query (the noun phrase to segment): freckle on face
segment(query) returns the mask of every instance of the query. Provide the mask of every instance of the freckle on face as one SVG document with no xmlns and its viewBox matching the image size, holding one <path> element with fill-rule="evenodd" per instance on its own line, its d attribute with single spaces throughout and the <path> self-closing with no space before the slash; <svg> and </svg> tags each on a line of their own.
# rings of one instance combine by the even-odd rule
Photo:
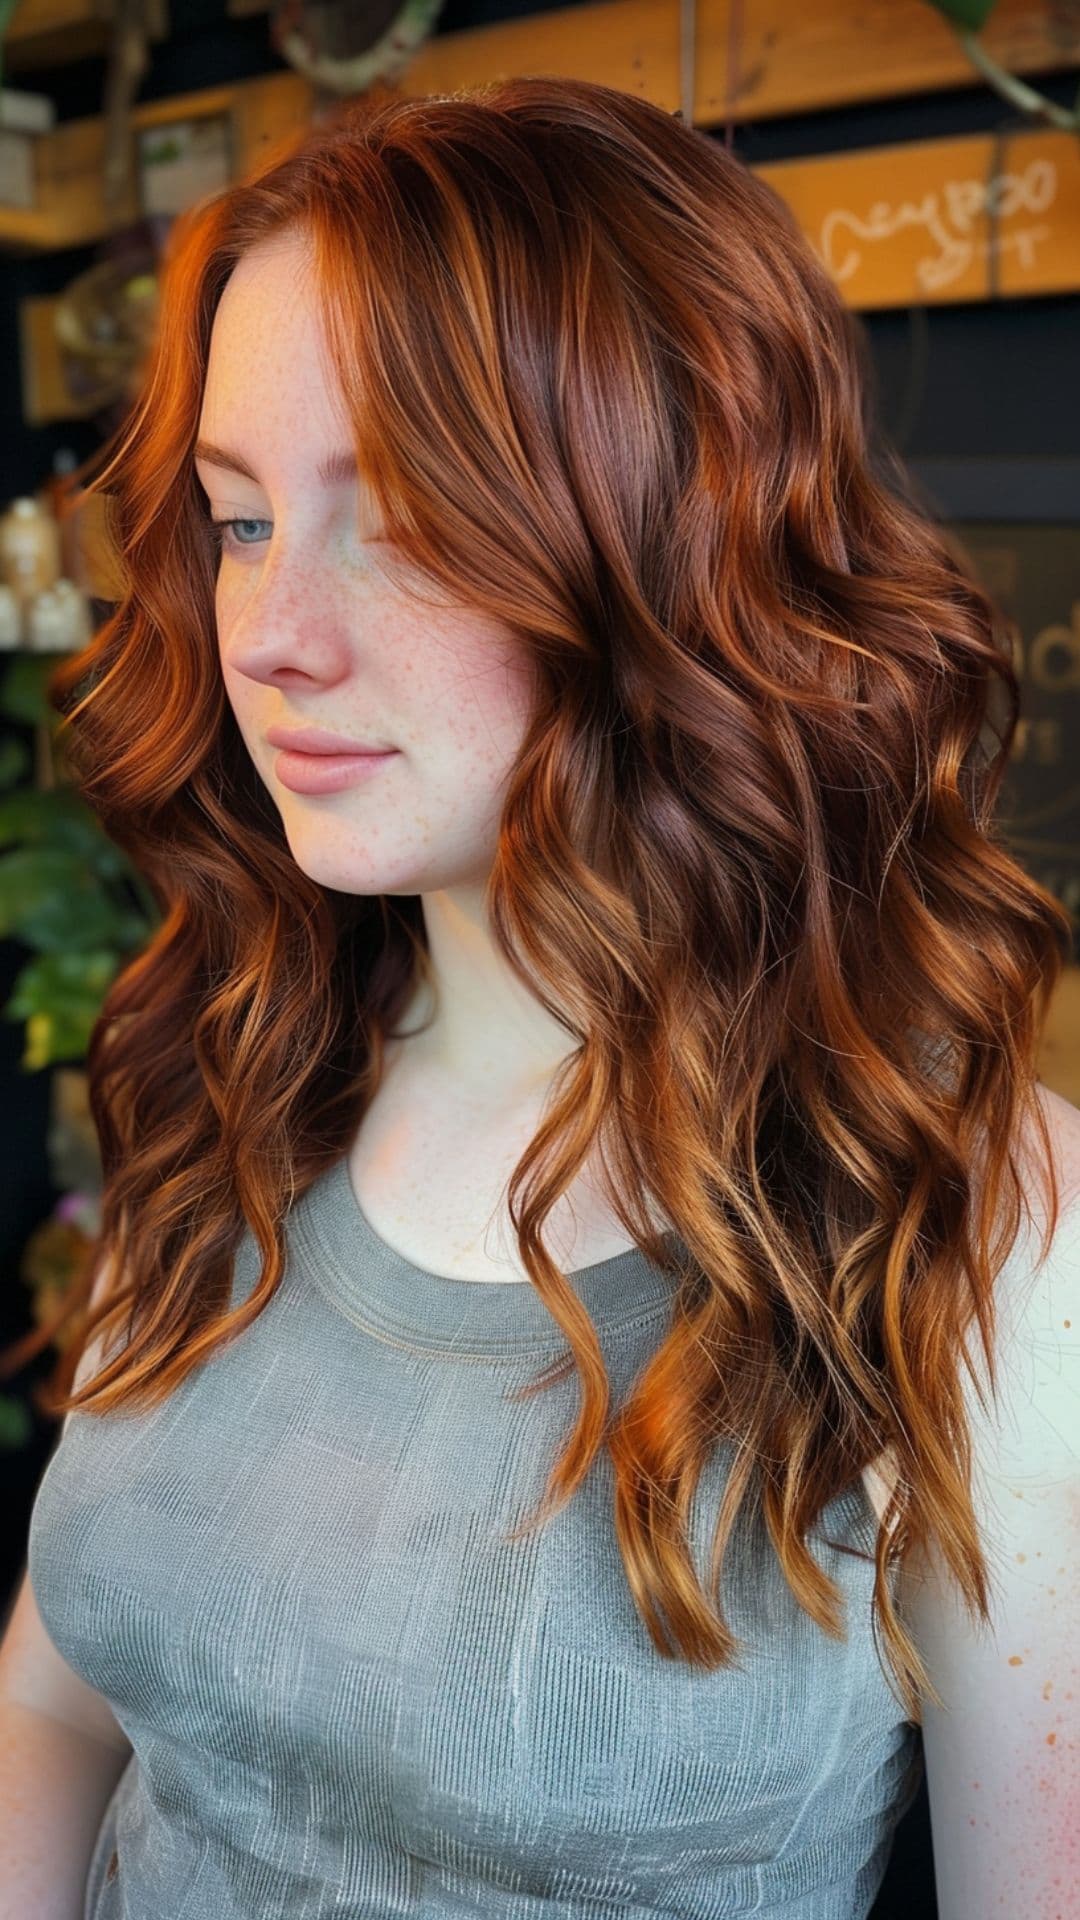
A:
<svg viewBox="0 0 1080 1920">
<path fill-rule="evenodd" d="M 225 688 L 248 749 L 278 806 L 295 859 L 315 879 L 350 892 L 423 892 L 489 871 L 504 792 L 532 706 L 532 667 L 518 634 L 463 604 L 438 582 L 415 580 L 404 557 L 365 550 L 357 534 L 355 487 L 329 496 L 316 483 L 317 463 L 347 440 L 348 420 L 326 348 L 309 259 L 295 240 L 248 253 L 231 275 L 214 318 L 200 435 L 244 453 L 263 484 L 218 473 L 213 513 L 267 517 L 272 561 L 229 558 L 220 568 L 216 597 L 220 659 Z M 304 721 L 356 738 L 373 735 L 400 749 L 392 774 L 341 794 L 319 798 L 291 794 L 274 780 L 267 727 Z"/>
</svg>

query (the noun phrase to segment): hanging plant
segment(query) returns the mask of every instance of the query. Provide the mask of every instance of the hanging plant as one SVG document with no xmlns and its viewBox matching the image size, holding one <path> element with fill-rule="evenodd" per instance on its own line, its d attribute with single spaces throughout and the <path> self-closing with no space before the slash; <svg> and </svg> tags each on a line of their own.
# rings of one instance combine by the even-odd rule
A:
<svg viewBox="0 0 1080 1920">
<path fill-rule="evenodd" d="M 976 37 L 994 12 L 999 0 L 925 0 L 928 4 L 952 26 L 973 65 L 1000 96 L 1023 112 L 1044 119 L 1060 130 L 1080 133 L 1080 89 L 1071 109 L 1062 106 L 1010 73 L 989 55 Z M 1080 26 L 1080 6 L 1076 14 Z"/>
</svg>

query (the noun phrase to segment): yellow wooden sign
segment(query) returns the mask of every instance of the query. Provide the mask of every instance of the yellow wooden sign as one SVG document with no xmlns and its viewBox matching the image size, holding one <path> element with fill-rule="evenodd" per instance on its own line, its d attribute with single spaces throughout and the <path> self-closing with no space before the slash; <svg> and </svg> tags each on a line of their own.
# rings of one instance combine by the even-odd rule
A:
<svg viewBox="0 0 1080 1920">
<path fill-rule="evenodd" d="M 1080 288 L 1080 136 L 1052 129 L 1022 130 L 1001 135 L 971 136 L 877 147 L 825 157 L 759 165 L 753 169 L 784 199 L 850 306 L 859 310 L 1074 291 Z"/>
</svg>

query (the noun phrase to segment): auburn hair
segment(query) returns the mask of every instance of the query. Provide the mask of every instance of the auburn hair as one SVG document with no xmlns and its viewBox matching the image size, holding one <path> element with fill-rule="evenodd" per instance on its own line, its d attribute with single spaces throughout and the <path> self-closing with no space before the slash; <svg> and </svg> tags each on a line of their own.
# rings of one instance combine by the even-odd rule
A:
<svg viewBox="0 0 1080 1920">
<path fill-rule="evenodd" d="M 580 80 L 516 77 L 446 95 L 354 99 L 172 224 L 162 265 L 158 324 L 136 400 L 105 447 L 99 477 L 123 589 L 89 645 L 50 676 L 72 781 L 161 905 L 157 930 L 112 981 L 90 1038 L 86 1068 L 103 1169 L 101 1230 L 59 1313 L 19 1348 L 23 1356 L 81 1315 L 37 1401 L 50 1414 L 153 1407 L 257 1317 L 282 1280 L 289 1207 L 347 1148 L 383 1074 L 384 1045 L 430 966 L 420 897 L 351 896 L 318 886 L 299 869 L 224 695 L 215 635 L 215 557 L 192 459 L 215 309 L 232 268 L 251 249 L 285 232 L 305 237 L 362 476 L 415 574 L 514 629 L 536 667 L 535 708 L 508 786 L 485 903 L 504 959 L 578 1038 L 506 1191 L 521 1257 L 571 1352 L 519 1391 L 533 1394 L 577 1365 L 581 1406 L 532 1527 L 565 1505 L 605 1444 L 615 1469 L 615 1529 L 635 1603 L 659 1653 L 713 1669 L 741 1651 L 718 1603 L 723 1552 L 745 1501 L 762 1518 L 793 1596 L 830 1637 L 843 1639 L 843 1596 L 806 1544 L 822 1509 L 886 1456 L 895 1482 L 875 1543 L 874 1611 L 911 1721 L 931 1681 L 889 1595 L 892 1571 L 935 1540 L 971 1611 L 990 1619 L 961 1390 L 962 1336 L 975 1318 L 995 1391 L 993 1286 L 1027 1204 L 1019 1141 L 1037 1140 L 1053 1236 L 1060 1197 L 1034 1056 L 1070 942 L 1071 917 L 1001 843 L 994 811 L 1019 713 L 1015 631 L 887 446 L 872 452 L 865 334 L 781 198 L 723 145 L 642 97 Z M 672 1281 L 671 1327 L 615 1413 L 594 1323 L 540 1240 L 544 1221 L 601 1138 L 616 1217 Z M 687 1531 L 695 1486 L 716 1441 L 735 1442 L 713 1542 L 713 1598 L 697 1577 Z M 80 1354 L 126 1308 L 122 1346 L 92 1380 L 71 1391 Z M 228 1311 L 234 1252 L 247 1228 L 261 1251 L 261 1277 L 244 1305 Z"/>
</svg>

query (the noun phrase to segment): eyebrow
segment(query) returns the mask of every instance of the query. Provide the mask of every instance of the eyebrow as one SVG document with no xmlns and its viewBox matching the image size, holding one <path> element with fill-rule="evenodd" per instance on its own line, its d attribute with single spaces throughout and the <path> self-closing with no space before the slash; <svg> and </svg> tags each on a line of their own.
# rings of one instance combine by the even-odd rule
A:
<svg viewBox="0 0 1080 1920">
<path fill-rule="evenodd" d="M 195 444 L 193 458 L 232 472 L 259 484 L 258 476 L 242 456 L 200 438 Z M 319 480 L 327 486 L 357 479 L 358 472 L 356 457 L 350 449 L 344 449 L 329 456 L 318 465 L 317 472 Z"/>
</svg>

